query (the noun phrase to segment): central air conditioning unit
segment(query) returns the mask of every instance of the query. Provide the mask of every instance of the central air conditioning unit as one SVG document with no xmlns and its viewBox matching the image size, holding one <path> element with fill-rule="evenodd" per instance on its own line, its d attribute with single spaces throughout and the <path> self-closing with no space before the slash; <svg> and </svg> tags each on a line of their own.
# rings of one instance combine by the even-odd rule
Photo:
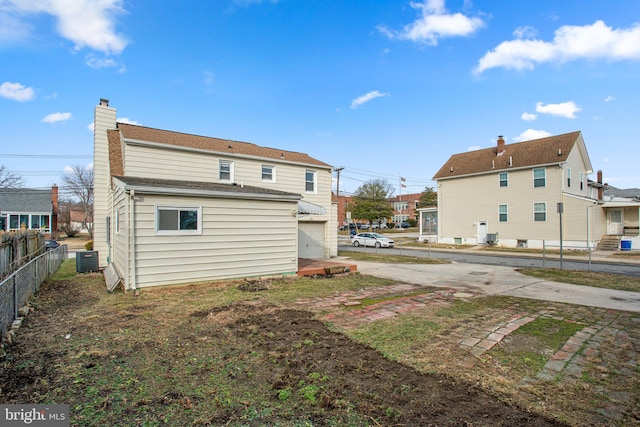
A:
<svg viewBox="0 0 640 427">
<path fill-rule="evenodd" d="M 489 233 L 487 234 L 486 243 L 490 245 L 495 245 L 497 242 L 497 233 Z"/>
<path fill-rule="evenodd" d="M 76 253 L 76 272 L 80 273 L 97 272 L 99 271 L 98 260 L 98 251 L 80 251 Z"/>
</svg>

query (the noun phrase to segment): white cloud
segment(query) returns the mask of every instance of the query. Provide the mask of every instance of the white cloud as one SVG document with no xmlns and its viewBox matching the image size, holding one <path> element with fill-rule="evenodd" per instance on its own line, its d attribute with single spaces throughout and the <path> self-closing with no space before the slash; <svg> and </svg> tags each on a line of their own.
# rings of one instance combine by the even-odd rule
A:
<svg viewBox="0 0 640 427">
<path fill-rule="evenodd" d="M 77 0 L 71 1 L 49 0 L 4 0 L 1 22 L 6 20 L 12 24 L 13 32 L 17 35 L 18 30 L 22 31 L 22 39 L 28 27 L 24 22 L 25 15 L 46 14 L 55 18 L 57 32 L 63 37 L 73 42 L 77 51 L 85 47 L 109 54 L 120 54 L 127 44 L 126 38 L 115 32 L 115 16 L 125 12 L 122 6 L 124 0 Z"/>
<path fill-rule="evenodd" d="M 606 97 L 603 101 L 606 103 L 616 100 L 617 98 L 613 96 L 610 95 Z"/>
<path fill-rule="evenodd" d="M 473 17 L 469 17 L 459 13 L 448 13 L 445 7 L 444 0 L 424 0 L 422 3 L 410 2 L 411 7 L 420 11 L 420 16 L 413 22 L 404 26 L 401 31 L 390 30 L 385 25 L 379 25 L 377 29 L 391 39 L 409 40 L 414 42 L 425 43 L 429 45 L 436 45 L 440 39 L 450 37 L 461 37 L 468 36 L 474 33 L 485 25 L 481 18 Z"/>
<path fill-rule="evenodd" d="M 56 112 L 58 113 L 53 113 L 46 116 L 42 119 L 42 122 L 55 124 L 54 123 L 67 121 L 67 120 L 71 119 L 72 115 L 73 114 L 66 112 L 67 113 Z"/>
<path fill-rule="evenodd" d="M 527 129 L 519 135 L 513 138 L 514 142 L 519 142 L 543 138 L 551 136 L 549 132 L 542 130 Z"/>
<path fill-rule="evenodd" d="M 94 69 L 98 69 L 114 67 L 118 67 L 120 65 L 116 61 L 110 58 L 98 58 L 93 55 L 87 55 L 85 59 L 85 64 Z"/>
<path fill-rule="evenodd" d="M 532 121 L 536 120 L 537 116 L 538 115 L 531 113 L 525 112 L 521 114 L 521 119 L 527 121 Z"/>
<path fill-rule="evenodd" d="M 388 94 L 386 93 L 382 93 L 376 90 L 368 93 L 364 95 L 360 96 L 352 101 L 350 109 L 355 109 L 364 104 L 376 98 L 381 97 L 388 96 Z"/>
<path fill-rule="evenodd" d="M 481 149 L 481 147 L 476 145 L 477 146 L 471 146 L 467 148 L 468 153 L 470 151 L 475 151 Z"/>
<path fill-rule="evenodd" d="M 576 118 L 575 113 L 576 113 L 582 110 L 572 101 L 556 104 L 549 104 L 545 105 L 541 102 L 536 102 L 536 112 L 543 114 L 549 114 L 555 116 L 559 116 L 567 118 Z"/>
<path fill-rule="evenodd" d="M 528 39 L 534 37 L 537 33 L 537 32 L 534 27 L 526 26 L 521 26 L 523 27 L 519 27 L 514 30 L 513 35 L 518 39 Z"/>
<path fill-rule="evenodd" d="M 88 130 L 93 133 L 94 131 L 95 126 L 94 122 L 92 122 L 88 124 L 87 127 Z"/>
<path fill-rule="evenodd" d="M 556 62 L 561 63 L 581 59 L 604 59 L 614 61 L 640 59 L 640 27 L 639 23 L 628 29 L 613 29 L 600 20 L 591 25 L 579 26 L 562 26 L 555 32 L 553 41 L 547 42 L 536 39 L 519 39 L 503 42 L 483 56 L 473 72 L 479 74 L 489 69 L 499 67 L 518 70 L 533 69 L 537 63 Z"/>
<path fill-rule="evenodd" d="M 117 118 L 117 122 L 134 125 L 140 125 L 140 123 L 134 120 L 124 117 L 120 118 Z"/>
<path fill-rule="evenodd" d="M 30 87 L 26 87 L 19 83 L 4 82 L 0 86 L 0 97 L 6 98 L 21 102 L 28 101 L 35 97 L 35 93 L 34 89 Z"/>
</svg>

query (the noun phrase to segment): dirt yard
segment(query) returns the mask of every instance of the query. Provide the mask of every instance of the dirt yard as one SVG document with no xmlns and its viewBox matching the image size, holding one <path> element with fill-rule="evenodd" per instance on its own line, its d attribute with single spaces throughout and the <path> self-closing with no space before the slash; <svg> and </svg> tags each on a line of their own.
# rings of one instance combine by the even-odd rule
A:
<svg viewBox="0 0 640 427">
<path fill-rule="evenodd" d="M 459 319 L 454 319 L 457 326 L 441 331 L 440 346 L 425 347 L 421 359 L 441 359 L 430 369 L 419 369 L 383 356 L 380 352 L 345 335 L 338 326 L 318 319 L 328 312 L 279 297 L 280 287 L 289 292 L 296 282 L 276 283 L 262 289 L 242 289 L 242 283 L 213 283 L 149 290 L 137 298 L 121 292 L 107 294 L 100 274 L 69 275 L 67 279 L 46 283 L 33 301 L 33 307 L 11 345 L 6 346 L 0 374 L 0 400 L 4 403 L 63 403 L 70 404 L 72 425 L 177 425 L 380 426 L 549 426 L 576 425 L 581 418 L 583 425 L 632 425 L 639 420 L 637 407 L 616 418 L 571 413 L 559 414 L 557 408 L 548 413 L 521 397 L 486 386 L 471 373 L 482 365 L 467 369 L 450 359 L 451 373 L 443 372 L 444 358 L 460 351 L 444 337 L 461 327 Z M 311 284 L 316 289 L 330 284 L 321 280 Z M 637 405 L 637 396 L 627 399 L 627 405 Z M 513 346 L 528 346 L 531 342 L 513 342 Z"/>
</svg>

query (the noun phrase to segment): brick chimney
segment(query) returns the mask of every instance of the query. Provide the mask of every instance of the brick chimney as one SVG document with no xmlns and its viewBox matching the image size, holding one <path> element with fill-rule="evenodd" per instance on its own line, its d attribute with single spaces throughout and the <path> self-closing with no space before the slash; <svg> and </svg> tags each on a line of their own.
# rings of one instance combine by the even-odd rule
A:
<svg viewBox="0 0 640 427">
<path fill-rule="evenodd" d="M 597 173 L 597 185 L 598 183 L 597 190 L 598 200 L 603 200 L 603 175 L 602 170 L 598 170 Z"/>
<path fill-rule="evenodd" d="M 505 143 L 504 139 L 502 135 L 499 135 L 497 141 L 497 156 L 500 156 L 504 154 L 505 150 Z"/>
</svg>

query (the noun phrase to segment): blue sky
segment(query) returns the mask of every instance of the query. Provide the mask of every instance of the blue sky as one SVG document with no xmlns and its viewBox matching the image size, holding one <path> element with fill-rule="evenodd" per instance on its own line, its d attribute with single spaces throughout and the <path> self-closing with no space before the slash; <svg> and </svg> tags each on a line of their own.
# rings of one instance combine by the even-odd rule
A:
<svg viewBox="0 0 640 427">
<path fill-rule="evenodd" d="M 451 154 L 493 146 L 499 134 L 509 143 L 581 130 L 595 171 L 602 170 L 606 182 L 620 188 L 640 187 L 638 136 L 640 132 L 640 7 L 632 0 L 495 1 L 429 0 L 425 1 L 207 0 L 161 1 L 108 0 L 0 0 L 0 115 L 2 122 L 0 163 L 25 178 L 27 186 L 37 188 L 59 183 L 66 167 L 92 163 L 92 125 L 94 106 L 104 97 L 117 109 L 119 119 L 146 126 L 242 141 L 307 153 L 342 170 L 340 192 L 352 192 L 369 179 L 385 178 L 398 188 L 400 175 L 407 179 L 403 193 L 419 192 L 434 184 L 431 178 Z"/>
</svg>

